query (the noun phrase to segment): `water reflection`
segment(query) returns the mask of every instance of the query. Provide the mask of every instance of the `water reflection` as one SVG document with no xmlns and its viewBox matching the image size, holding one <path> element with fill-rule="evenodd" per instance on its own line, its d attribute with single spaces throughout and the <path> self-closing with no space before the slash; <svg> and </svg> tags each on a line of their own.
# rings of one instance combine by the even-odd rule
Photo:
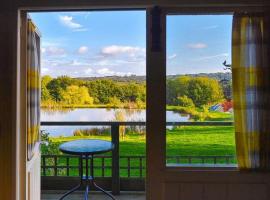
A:
<svg viewBox="0 0 270 200">
<path fill-rule="evenodd" d="M 41 109 L 41 121 L 146 121 L 146 111 L 143 109 L 118 109 L 96 108 L 77 108 L 75 109 Z M 77 129 L 88 128 L 92 127 L 80 126 L 69 126 L 71 127 L 65 126 L 57 126 L 59 127 L 53 126 L 43 126 L 42 129 L 48 131 L 50 134 L 50 136 L 72 136 L 74 131 Z M 182 121 L 189 121 L 189 115 L 185 115 L 178 112 L 170 111 L 166 111 L 167 121 L 173 122 Z M 121 113 L 120 116 L 116 117 Z"/>
</svg>

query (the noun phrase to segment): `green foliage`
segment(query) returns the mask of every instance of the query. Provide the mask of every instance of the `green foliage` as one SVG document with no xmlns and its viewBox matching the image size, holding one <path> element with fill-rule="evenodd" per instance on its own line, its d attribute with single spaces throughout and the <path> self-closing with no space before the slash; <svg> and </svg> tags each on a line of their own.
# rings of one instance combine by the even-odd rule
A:
<svg viewBox="0 0 270 200">
<path fill-rule="evenodd" d="M 59 144 L 61 143 L 57 142 L 52 142 L 52 141 L 49 137 L 49 133 L 45 132 L 46 131 L 41 130 L 41 151 L 43 155 L 53 155 L 58 154 L 60 153 L 58 149 L 59 148 Z"/>
<path fill-rule="evenodd" d="M 73 133 L 74 136 L 92 136 L 105 135 L 109 135 L 110 133 L 110 128 L 102 127 L 103 128 L 98 127 L 100 128 L 96 128 L 82 129 L 76 129 Z"/>
<path fill-rule="evenodd" d="M 177 105 L 184 107 L 195 107 L 194 103 L 193 103 L 192 99 L 189 98 L 185 95 L 178 97 L 176 103 L 177 101 Z"/>
<path fill-rule="evenodd" d="M 221 100 L 223 97 L 221 86 L 219 84 L 217 80 L 208 78 L 206 77 L 198 77 L 191 79 L 189 82 L 187 90 L 188 94 L 188 97 L 191 98 L 196 106 L 201 107 L 204 105 L 205 105 L 216 102 L 219 100 Z"/>
<path fill-rule="evenodd" d="M 186 96 L 187 98 L 191 99 L 195 106 L 198 107 L 202 107 L 202 106 L 217 102 L 223 98 L 223 94 L 222 89 L 218 81 L 214 79 L 206 77 L 196 77 L 182 76 L 175 79 L 168 80 L 167 83 L 167 104 L 174 105 L 178 105 L 179 103 L 179 98 Z"/>
<path fill-rule="evenodd" d="M 61 76 L 54 79 L 53 79 L 48 83 L 47 88 L 49 89 L 50 93 L 51 96 L 54 101 L 61 101 L 62 99 L 61 94 L 68 86 L 72 85 L 73 82 L 72 78 L 71 78 L 67 76 Z"/>
<path fill-rule="evenodd" d="M 214 156 L 212 155 L 220 156 L 235 155 L 235 140 L 234 127 L 230 126 L 182 126 L 180 127 L 175 127 L 171 130 L 166 130 L 166 155 L 169 156 Z M 124 140 L 120 140 L 119 150 L 120 156 L 131 156 L 146 155 L 146 141 L 144 135 L 133 133 L 131 134 L 127 133 Z M 81 136 L 63 137 L 51 138 L 52 142 L 58 145 L 64 142 L 79 139 L 101 139 L 110 141 L 111 139 L 110 135 L 99 135 L 95 136 Z M 120 177 L 127 177 L 127 170 L 120 170 Z M 120 166 L 126 166 L 127 164 L 126 160 L 120 159 Z M 223 164 L 227 161 L 224 159 L 217 159 L 217 164 Z M 59 159 L 59 165 L 66 165 L 66 160 Z M 95 166 L 101 166 L 100 159 L 95 159 Z M 134 159 L 133 166 L 139 166 L 139 159 Z M 71 160 L 71 166 L 77 166 L 79 162 Z M 192 164 L 201 163 L 201 160 L 192 159 Z M 95 169 L 95 171 L 97 177 L 101 175 L 101 171 Z M 181 163 L 185 164 L 189 161 L 185 159 L 181 159 Z M 175 159 L 173 160 L 168 159 L 167 163 L 175 163 Z M 206 161 L 207 164 L 213 164 L 213 159 Z M 235 164 L 237 160 L 230 160 L 230 164 Z M 111 169 L 107 168 L 105 173 L 110 173 Z M 107 166 L 111 166 L 111 161 L 108 161 Z M 140 170 L 131 170 L 132 173 Z M 58 146 L 54 147 L 58 149 Z"/>
<path fill-rule="evenodd" d="M 121 103 L 120 99 L 118 99 L 115 95 L 114 97 L 110 97 L 109 100 L 109 105 L 108 106 L 112 108 L 118 108 L 122 106 L 122 101 Z"/>
<path fill-rule="evenodd" d="M 75 105 L 77 106 L 97 104 L 102 105 L 106 105 L 109 107 L 122 107 L 132 105 L 143 107 L 145 107 L 146 95 L 146 88 L 145 83 L 129 82 L 118 82 L 113 80 L 107 79 L 83 80 L 74 79 L 67 76 L 61 76 L 56 78 L 52 78 L 48 76 L 44 76 L 42 79 L 42 106 L 54 106 L 55 103 L 64 106 L 70 105 L 71 107 Z"/>
<path fill-rule="evenodd" d="M 191 78 L 193 77 L 186 76 L 182 76 L 175 79 L 171 79 L 167 80 L 166 92 L 167 100 L 167 104 L 172 105 L 177 105 L 177 98 L 182 96 L 187 95 L 187 90 L 188 84 Z"/>
<path fill-rule="evenodd" d="M 60 95 L 63 102 L 67 104 L 91 104 L 89 105 L 93 104 L 93 98 L 89 96 L 88 89 L 85 87 L 84 86 L 80 87 L 75 85 L 71 85 L 71 86 L 66 87 L 66 90 L 61 90 L 61 91 Z"/>
<path fill-rule="evenodd" d="M 50 92 L 47 87 L 47 86 L 50 82 L 53 79 L 49 76 L 47 75 L 43 77 L 42 76 L 41 85 L 41 100 L 44 101 L 49 100 L 51 99 Z"/>
</svg>

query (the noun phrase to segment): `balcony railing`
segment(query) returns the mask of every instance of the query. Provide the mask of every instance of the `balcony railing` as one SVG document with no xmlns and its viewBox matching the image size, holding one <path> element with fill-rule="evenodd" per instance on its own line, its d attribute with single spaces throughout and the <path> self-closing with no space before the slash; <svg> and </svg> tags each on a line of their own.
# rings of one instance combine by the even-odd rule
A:
<svg viewBox="0 0 270 200">
<path fill-rule="evenodd" d="M 114 194 L 119 194 L 120 190 L 144 190 L 145 162 L 145 155 L 133 156 L 125 156 L 119 155 L 119 126 L 145 126 L 145 122 L 41 122 L 41 126 L 109 126 L 111 129 L 111 139 L 115 146 L 115 149 L 113 150 L 111 155 L 98 155 L 94 157 L 94 163 L 95 175 L 100 183 L 107 189 L 111 189 Z M 78 157 L 67 155 L 42 155 L 41 162 L 42 188 L 45 189 L 65 189 L 74 185 L 74 182 L 78 180 L 79 172 L 78 174 L 79 166 Z M 200 164 L 209 163 L 214 164 L 223 163 L 228 165 L 235 162 L 235 156 L 214 156 L 167 156 L 167 161 L 171 163 L 188 165 L 200 163 Z M 167 122 L 166 126 L 232 126 L 234 122 Z"/>
</svg>

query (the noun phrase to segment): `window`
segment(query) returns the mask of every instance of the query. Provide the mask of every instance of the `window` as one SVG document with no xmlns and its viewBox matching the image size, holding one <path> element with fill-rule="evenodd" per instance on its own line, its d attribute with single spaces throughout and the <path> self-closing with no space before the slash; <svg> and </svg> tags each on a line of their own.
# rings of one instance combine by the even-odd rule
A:
<svg viewBox="0 0 270 200">
<path fill-rule="evenodd" d="M 231 41 L 232 19 L 232 15 L 167 15 L 166 50 L 166 119 L 167 123 L 166 132 L 166 160 L 168 166 L 175 164 L 182 166 L 231 166 L 236 164 L 235 151 L 234 128 L 233 123 L 232 78 L 230 65 L 231 61 Z"/>
</svg>

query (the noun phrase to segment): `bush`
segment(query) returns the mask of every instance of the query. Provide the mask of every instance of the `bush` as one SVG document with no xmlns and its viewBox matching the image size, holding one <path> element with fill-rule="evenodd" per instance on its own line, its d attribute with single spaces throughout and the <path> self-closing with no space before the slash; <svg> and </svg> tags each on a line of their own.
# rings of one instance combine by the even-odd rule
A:
<svg viewBox="0 0 270 200">
<path fill-rule="evenodd" d="M 115 108 L 121 107 L 122 103 L 120 100 L 121 99 L 119 99 L 115 96 L 110 98 L 109 97 L 109 102 L 108 107 Z"/>
<path fill-rule="evenodd" d="M 195 107 L 194 103 L 193 103 L 192 99 L 188 98 L 185 94 L 184 96 L 177 97 L 177 104 L 178 106 L 187 107 Z"/>
<path fill-rule="evenodd" d="M 110 133 L 110 129 L 105 127 L 100 127 L 102 128 L 96 128 L 80 129 L 76 129 L 73 133 L 74 136 L 94 136 L 105 135 L 109 135 Z"/>
<path fill-rule="evenodd" d="M 41 153 L 44 155 L 51 155 L 60 154 L 59 149 L 59 147 L 60 143 L 54 142 L 53 143 L 49 137 L 49 133 L 45 132 L 47 131 L 41 130 Z"/>
</svg>

